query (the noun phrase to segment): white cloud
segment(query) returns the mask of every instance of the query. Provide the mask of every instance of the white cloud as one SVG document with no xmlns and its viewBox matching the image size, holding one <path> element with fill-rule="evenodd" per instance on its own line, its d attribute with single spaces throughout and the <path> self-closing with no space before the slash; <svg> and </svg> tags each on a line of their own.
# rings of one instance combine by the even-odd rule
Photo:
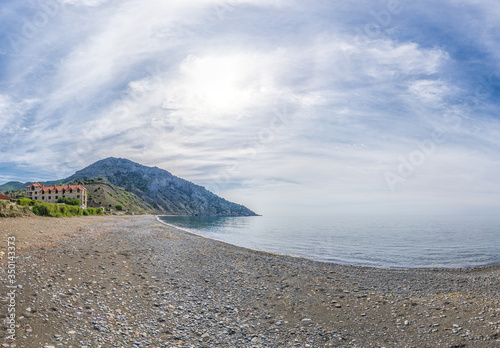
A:
<svg viewBox="0 0 500 348">
<path fill-rule="evenodd" d="M 29 134 L 30 129 L 27 128 L 26 115 L 37 102 L 34 100 L 15 101 L 10 95 L 0 94 L 0 133 L 3 135 L 0 138 L 0 153 L 2 153 L 0 161 L 12 160 L 15 158 L 11 157 L 10 148 L 15 146 L 17 141 L 22 141 L 23 138 Z"/>
<path fill-rule="evenodd" d="M 58 0 L 61 4 L 65 5 L 84 6 L 94 7 L 97 6 L 110 2 L 110 0 Z"/>
<path fill-rule="evenodd" d="M 419 102 L 432 105 L 439 104 L 443 103 L 443 98 L 450 94 L 450 87 L 443 82 L 438 80 L 418 80 L 416 81 L 411 81 L 409 85 L 409 91 Z"/>
<path fill-rule="evenodd" d="M 382 41 L 378 40 L 371 43 L 360 52 L 361 57 L 368 63 L 372 62 L 375 63 L 367 68 L 367 75 L 374 78 L 387 77 L 394 77 L 401 78 L 401 75 L 429 75 L 439 72 L 440 66 L 442 68 L 444 61 L 449 57 L 439 49 L 420 49 L 416 43 L 396 43 L 392 41 Z"/>
<path fill-rule="evenodd" d="M 12 102 L 11 98 L 7 95 L 0 95 L 0 131 L 3 133 L 8 132 L 7 126 L 8 128 L 11 122 L 17 118 L 21 112 L 17 106 Z"/>
</svg>

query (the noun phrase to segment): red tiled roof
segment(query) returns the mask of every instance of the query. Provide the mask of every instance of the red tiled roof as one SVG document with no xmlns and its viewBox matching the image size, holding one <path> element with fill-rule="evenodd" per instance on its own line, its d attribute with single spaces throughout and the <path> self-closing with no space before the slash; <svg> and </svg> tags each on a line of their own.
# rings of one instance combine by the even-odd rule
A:
<svg viewBox="0 0 500 348">
<path fill-rule="evenodd" d="M 0 194 L 0 200 L 8 200 L 12 199 L 10 197 L 6 195 Z"/>
<path fill-rule="evenodd" d="M 37 187 L 44 187 L 45 185 L 37 183 L 33 183 L 35 184 L 32 184 L 25 187 L 28 188 L 32 186 Z"/>
<path fill-rule="evenodd" d="M 79 189 L 82 191 L 86 191 L 86 189 L 81 185 L 65 185 L 63 186 L 55 186 L 43 187 L 40 191 L 40 192 L 45 193 L 49 191 L 49 190 L 54 193 L 56 192 L 54 191 L 61 191 L 65 190 L 67 192 L 71 190 L 73 190 L 73 192 L 75 192 Z"/>
<path fill-rule="evenodd" d="M 82 191 L 86 191 L 85 187 L 81 185 L 74 185 L 52 186 L 48 186 L 42 185 L 38 183 L 35 183 L 35 184 L 27 186 L 28 187 L 34 186 L 37 187 L 41 187 L 43 188 L 39 191 L 42 193 L 46 193 L 50 190 L 53 194 L 57 189 L 57 191 L 61 191 L 65 190 L 66 192 L 72 190 L 75 192 L 79 189 Z"/>
</svg>

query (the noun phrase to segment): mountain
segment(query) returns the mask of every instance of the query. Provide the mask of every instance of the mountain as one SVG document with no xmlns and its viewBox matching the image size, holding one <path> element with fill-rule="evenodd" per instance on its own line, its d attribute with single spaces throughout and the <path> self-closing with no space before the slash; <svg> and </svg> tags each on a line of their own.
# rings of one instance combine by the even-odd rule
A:
<svg viewBox="0 0 500 348">
<path fill-rule="evenodd" d="M 121 204 L 125 209 L 140 213 L 157 213 L 177 215 L 224 216 L 257 216 L 254 212 L 242 205 L 230 202 L 214 194 L 203 187 L 177 177 L 165 170 L 154 167 L 149 167 L 121 158 L 108 158 L 99 161 L 79 171 L 67 178 L 59 180 L 45 182 L 41 184 L 50 185 L 79 181 L 87 188 L 89 196 L 89 206 L 98 207 L 113 207 L 117 204 Z M 10 182 L 0 186 L 0 192 L 22 189 L 30 183 Z"/>
<path fill-rule="evenodd" d="M 10 181 L 12 182 L 7 182 L 7 183 L 0 186 L 0 192 L 4 192 L 8 191 L 24 189 L 27 184 L 28 186 L 27 182 L 26 184 L 16 181 Z"/>
<path fill-rule="evenodd" d="M 158 212 L 167 214 L 184 215 L 219 216 L 255 216 L 255 213 L 242 205 L 230 202 L 214 194 L 203 187 L 177 177 L 165 170 L 154 167 L 149 167 L 121 158 L 108 158 L 99 161 L 77 172 L 73 175 L 60 181 L 65 182 L 100 178 L 116 186 L 120 187 L 141 199 L 145 204 Z"/>
</svg>

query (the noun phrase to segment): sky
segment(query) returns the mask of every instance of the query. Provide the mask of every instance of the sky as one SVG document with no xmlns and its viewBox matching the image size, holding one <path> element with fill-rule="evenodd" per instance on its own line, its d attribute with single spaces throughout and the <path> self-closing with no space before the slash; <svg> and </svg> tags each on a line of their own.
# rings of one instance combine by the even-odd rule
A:
<svg viewBox="0 0 500 348">
<path fill-rule="evenodd" d="M 65 0 L 25 1 L 3 0 L 0 10 L 0 184 L 10 181 L 39 181 L 63 178 L 105 157 L 123 157 L 145 165 L 159 167 L 265 215 L 308 214 L 393 214 L 500 215 L 500 7 L 492 0 L 382 0 L 312 0 L 308 1 L 262 0 Z"/>
</svg>

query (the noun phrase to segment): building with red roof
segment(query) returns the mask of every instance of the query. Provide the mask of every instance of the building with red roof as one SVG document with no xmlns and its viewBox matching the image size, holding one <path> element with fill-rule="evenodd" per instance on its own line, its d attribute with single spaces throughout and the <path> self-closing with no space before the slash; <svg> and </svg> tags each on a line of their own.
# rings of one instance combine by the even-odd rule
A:
<svg viewBox="0 0 500 348">
<path fill-rule="evenodd" d="M 76 199 L 80 200 L 82 208 L 87 208 L 87 204 L 88 196 L 87 191 L 85 187 L 81 185 L 77 185 L 47 186 L 38 183 L 34 183 L 25 187 L 26 197 L 35 200 L 39 200 L 45 202 L 53 203 L 57 203 L 59 198 L 69 198 Z"/>
<path fill-rule="evenodd" d="M 12 199 L 8 196 L 3 194 L 0 194 L 0 200 L 10 201 Z"/>
</svg>

